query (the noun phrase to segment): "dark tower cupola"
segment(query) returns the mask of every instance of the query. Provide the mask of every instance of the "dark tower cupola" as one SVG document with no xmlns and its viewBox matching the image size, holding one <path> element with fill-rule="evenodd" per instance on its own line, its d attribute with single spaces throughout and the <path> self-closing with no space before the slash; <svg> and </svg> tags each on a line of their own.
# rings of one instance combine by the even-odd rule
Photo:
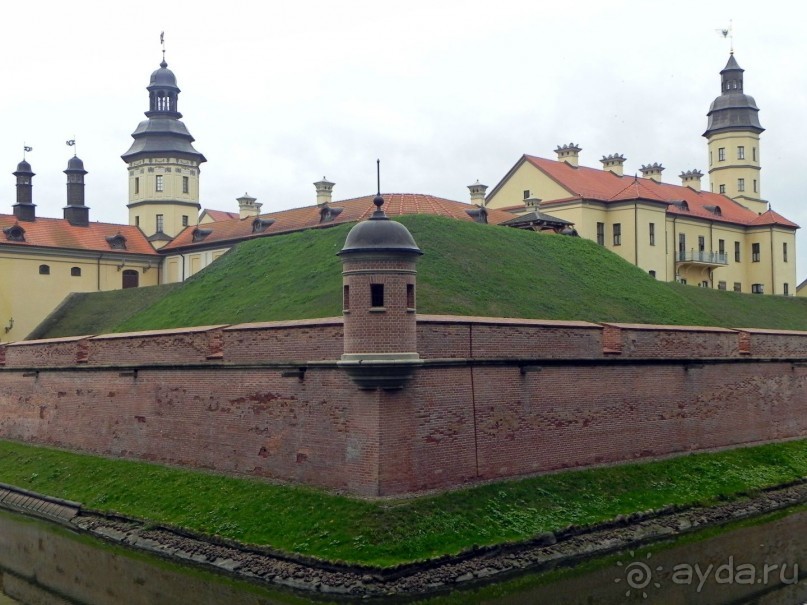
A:
<svg viewBox="0 0 807 605">
<path fill-rule="evenodd" d="M 13 174 L 16 178 L 16 203 L 13 207 L 13 213 L 16 218 L 21 221 L 35 221 L 35 205 L 32 201 L 32 178 L 36 175 L 32 171 L 31 166 L 24 158 L 17 166 L 16 170 Z"/>
<path fill-rule="evenodd" d="M 64 172 L 67 176 L 67 206 L 63 208 L 64 217 L 71 225 L 80 226 L 87 226 L 89 223 L 89 209 L 85 204 L 85 188 L 84 177 L 87 173 L 81 159 L 74 155 L 68 162 L 67 168 Z"/>
<path fill-rule="evenodd" d="M 743 93 L 743 72 L 732 53 L 725 67 L 721 72 L 721 94 L 713 101 L 707 114 L 709 119 L 706 131 L 703 136 L 708 137 L 719 132 L 730 131 L 747 130 L 758 134 L 764 131 L 759 121 L 758 114 L 759 110 L 753 97 Z"/>
</svg>

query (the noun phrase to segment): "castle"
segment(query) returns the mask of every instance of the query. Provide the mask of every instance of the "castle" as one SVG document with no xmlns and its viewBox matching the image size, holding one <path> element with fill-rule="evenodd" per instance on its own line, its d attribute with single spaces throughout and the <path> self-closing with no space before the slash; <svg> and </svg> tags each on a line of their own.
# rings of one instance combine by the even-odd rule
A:
<svg viewBox="0 0 807 605">
<path fill-rule="evenodd" d="M 795 293 L 795 224 L 770 209 L 761 196 L 759 135 L 763 132 L 754 99 L 743 92 L 743 72 L 732 55 L 722 73 L 721 93 L 711 105 L 706 133 L 710 160 L 711 191 L 701 191 L 699 170 L 684 172 L 682 186 L 660 182 L 663 166 L 655 162 L 643 167 L 643 178 L 623 175 L 624 157 L 617 153 L 603 158 L 603 171 L 579 165 L 580 146 L 572 144 L 557 147 L 557 161 L 524 155 L 487 197 L 485 184 L 470 184 L 470 204 L 423 194 L 386 194 L 386 215 L 427 212 L 464 220 L 573 234 L 592 239 L 662 280 L 744 292 L 789 295 Z M 164 59 L 149 78 L 146 118 L 136 127 L 130 148 L 121 156 L 128 170 L 128 225 L 92 222 L 84 198 L 86 167 L 76 155 L 67 164 L 67 201 L 62 219 L 36 216 L 32 165 L 24 159 L 16 168 L 17 194 L 12 214 L 0 214 L 0 267 L 3 277 L 0 287 L 0 341 L 23 340 L 70 292 L 86 292 L 181 282 L 210 264 L 241 240 L 371 218 L 373 211 L 373 195 L 333 202 L 334 183 L 325 178 L 315 183 L 317 204 L 261 215 L 259 202 L 247 194 L 238 199 L 238 213 L 205 209 L 200 205 L 200 170 L 206 159 L 196 148 L 178 106 L 180 92 L 176 77 Z"/>
</svg>

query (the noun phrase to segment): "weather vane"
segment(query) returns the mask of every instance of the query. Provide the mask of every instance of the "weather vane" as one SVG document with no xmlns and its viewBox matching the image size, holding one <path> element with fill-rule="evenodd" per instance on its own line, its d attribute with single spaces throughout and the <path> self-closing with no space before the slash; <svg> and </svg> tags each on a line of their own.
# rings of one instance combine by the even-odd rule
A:
<svg viewBox="0 0 807 605">
<path fill-rule="evenodd" d="M 730 52 L 732 55 L 734 51 L 733 42 L 733 20 L 729 20 L 729 27 L 726 29 L 720 29 L 716 30 L 719 34 L 723 36 L 724 39 L 728 39 L 730 43 Z"/>
<path fill-rule="evenodd" d="M 76 145 L 75 134 L 73 138 L 66 141 L 66 145 L 74 148 L 74 157 L 77 156 L 77 150 Z"/>
<path fill-rule="evenodd" d="M 32 147 L 27 145 L 24 142 L 24 149 L 23 160 L 25 160 L 25 155 L 27 152 L 31 152 L 33 149 Z"/>
<path fill-rule="evenodd" d="M 162 59 L 164 63 L 165 61 L 165 50 L 164 35 L 164 31 L 161 31 L 160 37 L 160 41 L 162 48 Z"/>
</svg>

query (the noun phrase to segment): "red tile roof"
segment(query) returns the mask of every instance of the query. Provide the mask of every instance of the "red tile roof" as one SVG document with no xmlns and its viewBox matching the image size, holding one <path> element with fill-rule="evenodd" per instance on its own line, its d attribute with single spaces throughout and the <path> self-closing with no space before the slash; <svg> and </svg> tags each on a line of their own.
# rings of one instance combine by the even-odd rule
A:
<svg viewBox="0 0 807 605">
<path fill-rule="evenodd" d="M 605 203 L 638 199 L 668 203 L 667 212 L 672 214 L 697 217 L 714 221 L 734 223 L 742 225 L 775 224 L 798 229 L 796 224 L 771 211 L 760 215 L 723 195 L 705 191 L 696 191 L 689 187 L 665 183 L 659 183 L 651 179 L 628 176 L 619 176 L 609 171 L 581 166 L 574 167 L 565 162 L 525 155 L 516 166 L 525 161 L 534 166 L 570 192 L 573 197 L 555 200 L 544 200 L 541 205 L 551 214 L 551 205 L 575 199 L 587 199 L 600 201 Z M 672 203 L 686 201 L 686 205 Z"/>
<path fill-rule="evenodd" d="M 315 205 L 259 215 L 262 220 L 271 219 L 275 222 L 260 233 L 253 233 L 252 227 L 255 217 L 236 220 L 226 220 L 200 225 L 199 229 L 210 230 L 209 234 L 200 242 L 193 242 L 194 227 L 189 227 L 184 230 L 169 244 L 162 248 L 163 252 L 191 246 L 206 246 L 217 243 L 231 243 L 241 240 L 312 228 L 325 227 L 368 219 L 375 209 L 373 202 L 374 196 L 370 195 L 347 200 L 333 202 L 328 207 L 342 210 L 332 221 L 321 223 L 321 207 Z M 425 194 L 406 194 L 392 193 L 383 195 L 385 202 L 383 208 L 386 214 L 391 217 L 409 214 L 430 214 L 468 221 L 473 220 L 465 211 L 476 207 L 472 205 Z M 497 224 L 513 218 L 512 214 L 500 210 L 488 209 L 488 223 Z"/>
<path fill-rule="evenodd" d="M 208 209 L 204 209 L 202 214 L 210 217 L 214 221 L 218 221 L 236 219 L 240 218 L 240 212 L 229 212 L 220 210 Z"/>
<path fill-rule="evenodd" d="M 106 223 L 92 222 L 85 226 L 74 226 L 64 219 L 37 217 L 35 221 L 19 221 L 14 215 L 0 214 L 0 244 L 24 248 L 36 247 L 104 252 L 156 255 L 156 252 L 140 229 L 134 226 Z M 25 241 L 10 241 L 2 231 L 15 225 L 16 223 L 24 230 Z M 126 250 L 113 250 L 106 239 L 121 234 L 126 240 Z"/>
</svg>

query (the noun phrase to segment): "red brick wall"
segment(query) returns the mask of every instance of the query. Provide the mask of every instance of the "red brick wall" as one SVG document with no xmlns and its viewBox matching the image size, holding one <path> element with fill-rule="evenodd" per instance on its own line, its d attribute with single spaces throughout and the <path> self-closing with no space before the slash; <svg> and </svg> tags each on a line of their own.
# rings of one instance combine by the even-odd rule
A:
<svg viewBox="0 0 807 605">
<path fill-rule="evenodd" d="M 341 353 L 341 318 L 206 328 L 5 345 L 5 366 L 0 369 L 0 436 L 116 456 L 122 456 L 310 484 L 365 495 L 392 495 L 553 470 L 807 436 L 807 356 L 804 333 L 751 332 L 751 355 L 739 355 L 740 332 L 670 329 L 666 327 L 600 326 L 560 322 L 423 317 L 417 328 L 421 354 L 427 361 L 401 391 L 362 391 L 333 363 Z M 287 373 L 287 364 L 301 365 L 319 359 L 301 378 Z M 613 346 L 616 337 L 623 351 L 603 356 L 604 345 Z M 70 363 L 86 348 L 86 363 Z"/>
</svg>

